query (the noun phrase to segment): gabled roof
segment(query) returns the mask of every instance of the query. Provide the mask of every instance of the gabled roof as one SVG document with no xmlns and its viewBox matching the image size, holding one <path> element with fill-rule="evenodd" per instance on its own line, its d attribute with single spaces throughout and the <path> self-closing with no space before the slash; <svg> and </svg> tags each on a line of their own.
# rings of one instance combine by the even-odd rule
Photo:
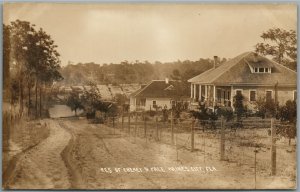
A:
<svg viewBox="0 0 300 192">
<path fill-rule="evenodd" d="M 149 83 L 149 84 L 137 91 L 131 94 L 131 97 L 135 97 L 154 98 L 165 98 L 184 97 L 189 97 L 189 90 L 188 92 L 189 87 L 185 86 L 182 82 L 178 81 L 169 80 L 167 84 L 165 80 L 154 80 Z M 169 88 L 172 87 L 171 89 Z"/>
<path fill-rule="evenodd" d="M 261 56 L 255 56 L 255 52 L 246 52 L 228 61 L 216 68 L 209 69 L 201 74 L 188 80 L 188 82 L 195 83 L 209 84 L 222 85 L 232 85 L 237 84 L 244 85 L 242 84 L 261 85 L 273 85 L 277 82 L 282 85 L 296 85 L 297 74 L 296 72 L 265 57 Z M 272 67 L 272 73 L 251 73 L 249 65 L 253 67 Z"/>
</svg>

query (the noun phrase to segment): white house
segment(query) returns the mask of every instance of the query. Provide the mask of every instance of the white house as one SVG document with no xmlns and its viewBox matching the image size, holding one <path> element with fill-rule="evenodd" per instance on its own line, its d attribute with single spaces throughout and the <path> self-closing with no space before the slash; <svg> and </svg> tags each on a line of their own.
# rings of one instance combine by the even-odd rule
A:
<svg viewBox="0 0 300 192">
<path fill-rule="evenodd" d="M 245 99 L 245 103 L 248 107 L 248 109 L 254 109 L 255 103 L 258 98 L 277 100 L 281 106 L 288 100 L 295 100 L 297 96 L 296 88 L 297 90 L 296 82 L 297 76 L 296 72 L 265 57 L 258 55 L 253 52 L 246 52 L 226 62 L 219 66 L 206 71 L 199 75 L 188 80 L 191 84 L 190 96 L 192 100 L 192 105 L 198 105 L 199 101 L 204 103 L 208 108 L 223 107 L 229 107 L 233 108 L 233 98 L 237 93 L 241 93 Z"/>
<path fill-rule="evenodd" d="M 183 83 L 179 81 L 172 81 L 167 79 L 165 80 L 153 80 L 148 84 L 137 91 L 130 95 L 130 111 L 143 111 L 161 109 L 170 109 L 179 102 L 185 102 L 190 101 L 189 95 L 188 93 L 188 89 L 185 88 Z"/>
</svg>

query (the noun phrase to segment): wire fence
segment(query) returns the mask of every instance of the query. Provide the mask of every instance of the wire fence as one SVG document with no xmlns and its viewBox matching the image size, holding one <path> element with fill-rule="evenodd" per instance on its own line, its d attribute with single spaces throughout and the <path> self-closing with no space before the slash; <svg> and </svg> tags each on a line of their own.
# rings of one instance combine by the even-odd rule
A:
<svg viewBox="0 0 300 192">
<path fill-rule="evenodd" d="M 147 142 L 158 142 L 170 145 L 175 145 L 177 149 L 184 149 L 196 152 L 197 155 L 202 156 L 203 162 L 205 162 L 212 158 L 234 163 L 238 166 L 246 166 L 254 172 L 255 176 L 264 177 L 264 176 L 277 175 L 291 177 L 295 177 L 296 164 L 295 145 L 290 145 L 287 138 L 278 139 L 276 135 L 276 129 L 286 125 L 272 119 L 245 119 L 241 121 L 233 121 L 227 122 L 221 118 L 221 119 L 213 121 L 209 120 L 203 121 L 196 121 L 192 119 L 185 119 L 181 121 L 175 121 L 174 117 L 164 121 L 162 116 L 151 116 L 141 113 L 128 113 L 118 117 L 109 118 L 105 123 L 110 127 L 123 133 L 125 137 L 142 138 Z"/>
</svg>

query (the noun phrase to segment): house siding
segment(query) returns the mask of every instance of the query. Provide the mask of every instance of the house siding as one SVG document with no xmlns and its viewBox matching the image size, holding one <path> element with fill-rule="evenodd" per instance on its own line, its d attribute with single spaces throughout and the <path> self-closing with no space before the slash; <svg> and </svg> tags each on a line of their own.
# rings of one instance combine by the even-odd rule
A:
<svg viewBox="0 0 300 192">
<path fill-rule="evenodd" d="M 156 101 L 156 105 L 160 107 L 164 108 L 165 105 L 168 108 L 166 109 L 170 109 L 171 107 L 171 99 L 169 98 L 146 98 L 146 104 L 145 109 L 148 110 L 155 110 L 155 108 L 153 106 L 153 101 Z"/>
<path fill-rule="evenodd" d="M 147 111 L 151 109 L 151 110 L 155 110 L 155 108 L 153 106 L 153 101 L 156 101 L 156 105 L 160 107 L 164 108 L 165 105 L 168 108 L 166 109 L 171 109 L 171 99 L 169 98 L 146 98 L 145 106 L 143 107 L 142 108 Z M 135 111 L 137 109 L 136 102 L 136 98 L 132 97 L 130 99 L 130 111 Z"/>
<path fill-rule="evenodd" d="M 136 109 L 136 98 L 134 97 L 130 97 L 130 111 L 135 111 Z"/>
<path fill-rule="evenodd" d="M 253 110 L 255 109 L 255 102 L 250 102 L 250 91 L 252 90 L 256 90 L 256 99 L 261 98 L 265 98 L 266 96 L 266 91 L 272 91 L 272 97 L 274 100 L 275 96 L 275 90 L 274 86 L 267 86 L 263 87 L 259 86 L 246 86 L 248 87 L 242 86 L 235 86 L 233 87 L 234 93 L 235 96 L 236 90 L 242 90 L 242 93 L 245 98 L 245 103 L 248 107 L 248 109 Z M 279 87 L 277 88 L 278 92 L 278 99 L 279 105 L 283 105 L 289 100 L 293 100 L 294 98 L 294 92 L 296 89 L 296 87 Z"/>
</svg>

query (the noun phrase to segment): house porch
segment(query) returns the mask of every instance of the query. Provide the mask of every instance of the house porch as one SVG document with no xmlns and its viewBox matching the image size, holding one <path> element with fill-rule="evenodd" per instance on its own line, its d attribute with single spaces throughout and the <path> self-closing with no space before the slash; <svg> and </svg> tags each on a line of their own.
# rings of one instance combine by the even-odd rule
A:
<svg viewBox="0 0 300 192">
<path fill-rule="evenodd" d="M 231 86 L 220 86 L 205 84 L 200 84 L 192 83 L 191 86 L 191 98 L 192 100 L 191 105 L 198 105 L 199 103 L 202 105 L 206 105 L 204 106 L 208 108 L 221 107 L 229 107 L 233 108 L 233 96 L 234 98 L 233 91 L 233 87 Z"/>
</svg>

